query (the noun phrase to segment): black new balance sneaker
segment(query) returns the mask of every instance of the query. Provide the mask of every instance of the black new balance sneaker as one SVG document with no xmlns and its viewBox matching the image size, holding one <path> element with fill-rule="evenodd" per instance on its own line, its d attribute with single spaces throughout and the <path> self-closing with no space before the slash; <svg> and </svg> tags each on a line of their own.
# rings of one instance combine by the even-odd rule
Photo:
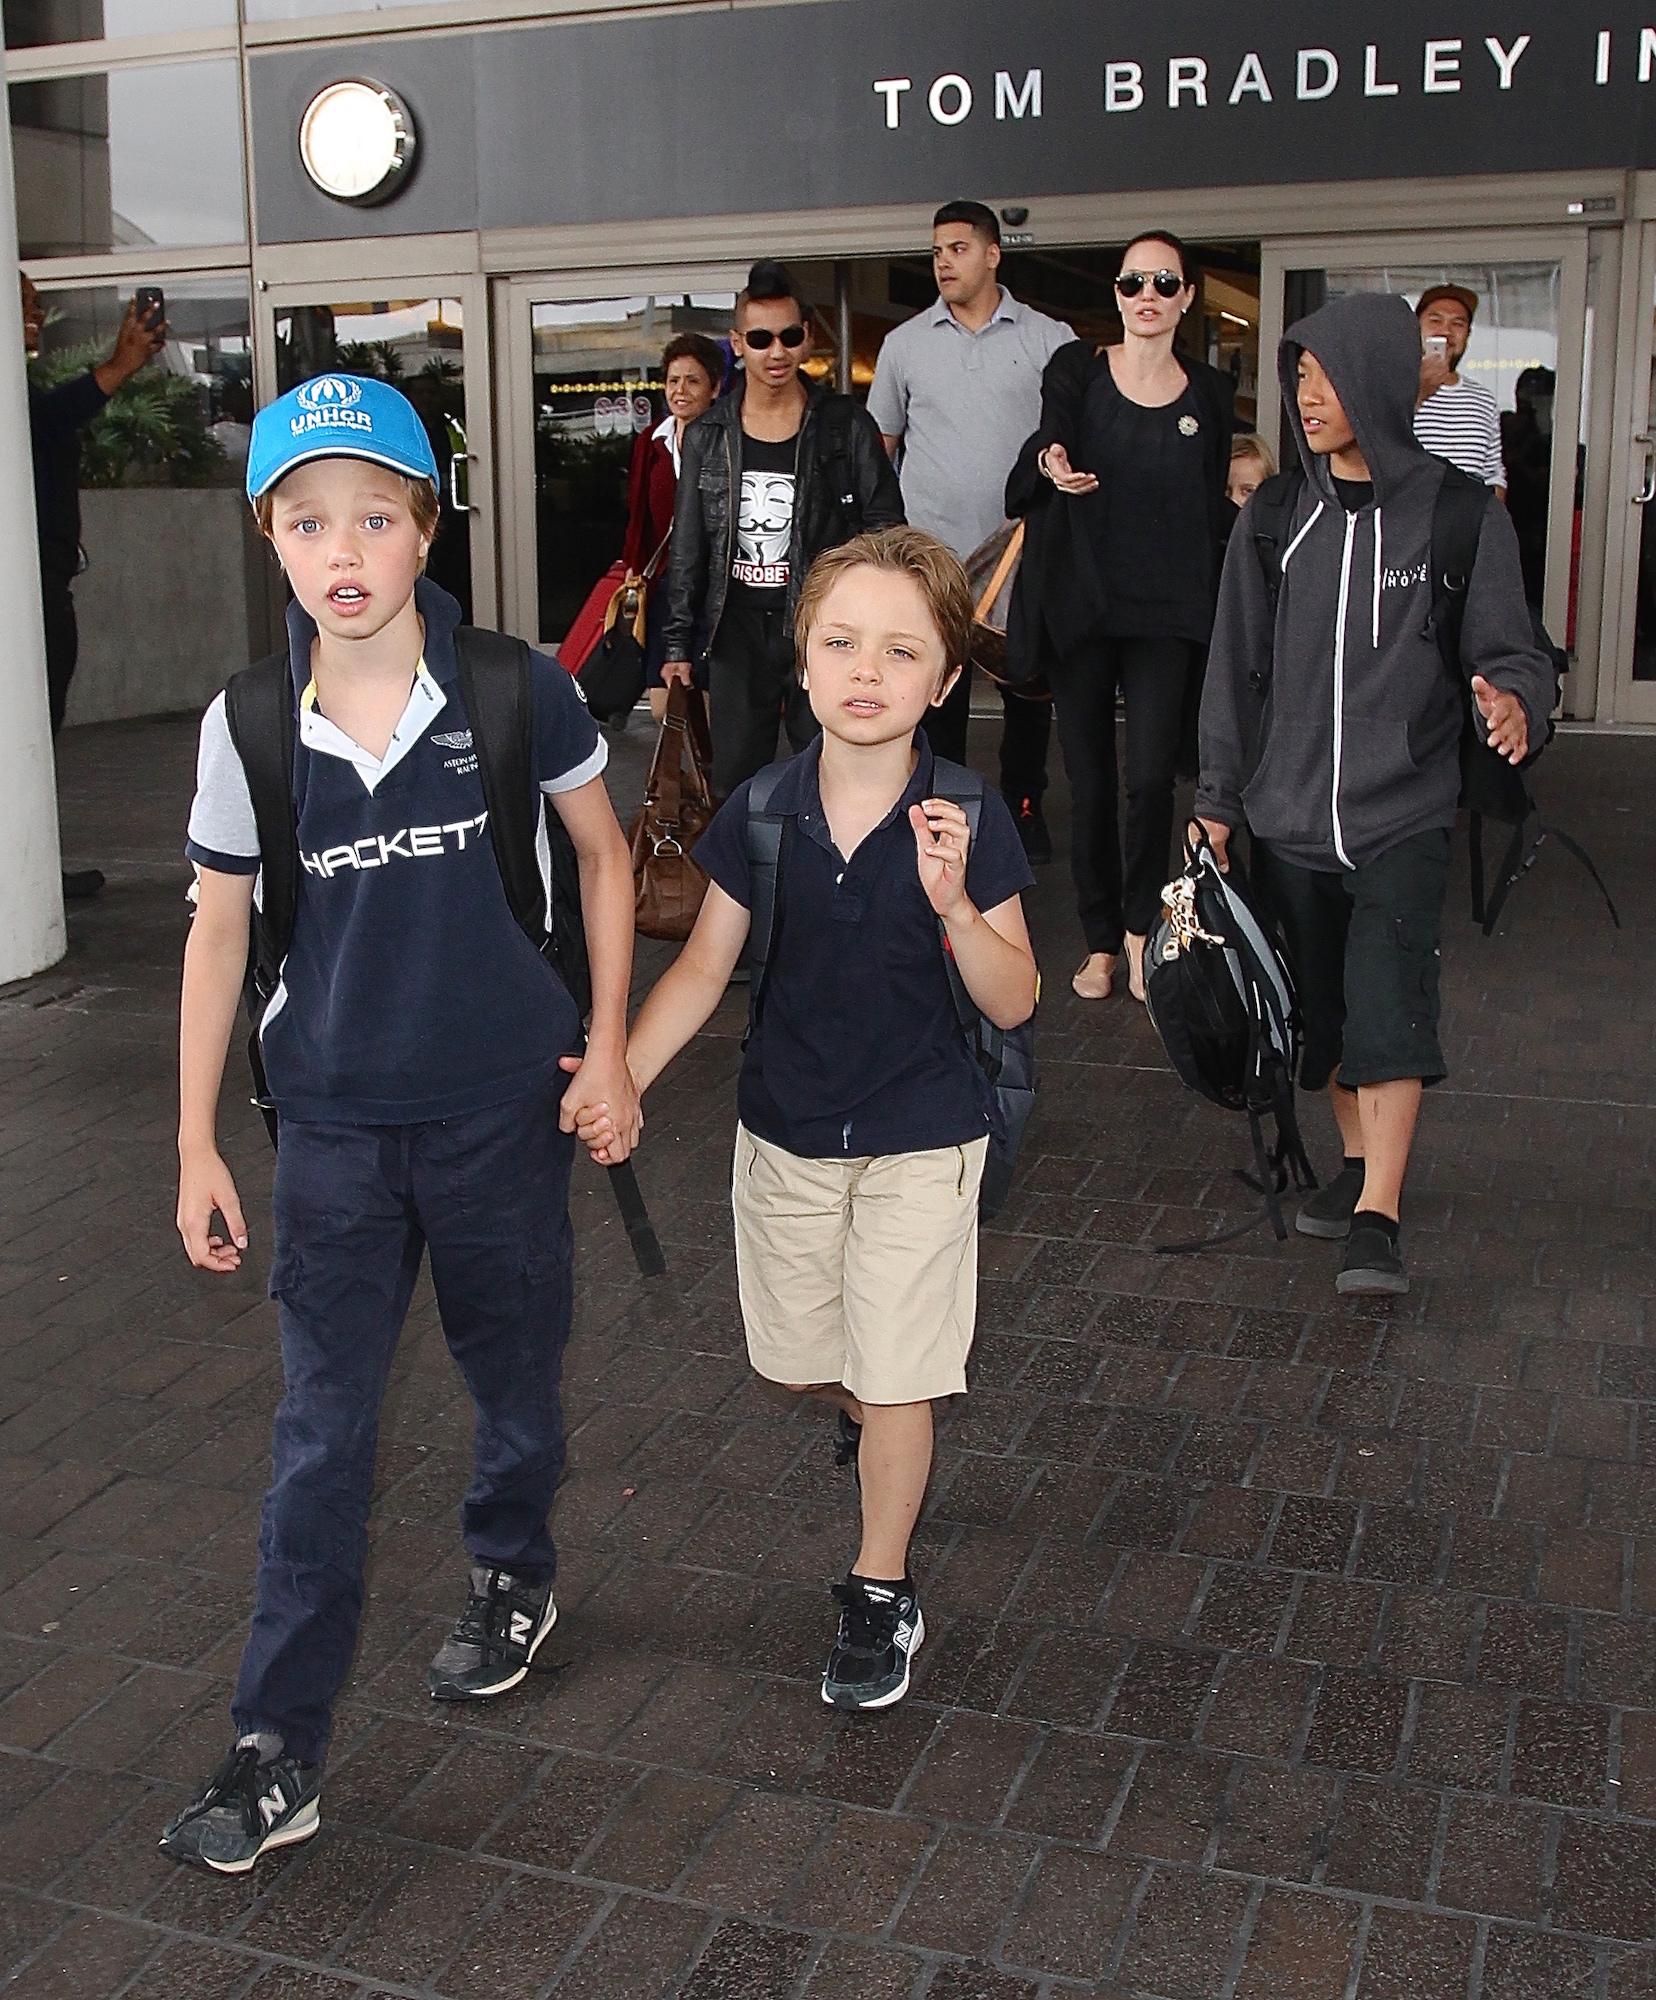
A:
<svg viewBox="0 0 1656 2000">
<path fill-rule="evenodd" d="M 1399 1296 L 1409 1293 L 1409 1282 L 1400 1253 L 1397 1226 L 1386 1219 L 1360 1210 L 1353 1218 L 1342 1267 L 1335 1281 L 1337 1294 L 1349 1296 Z"/>
<path fill-rule="evenodd" d="M 824 1673 L 821 1695 L 824 1703 L 848 1711 L 882 1709 L 899 1703 L 909 1690 L 911 1657 L 924 1641 L 924 1621 L 911 1582 L 896 1586 L 867 1580 L 853 1575 L 831 1592 L 841 1607 L 839 1630 Z"/>
<path fill-rule="evenodd" d="M 1311 1192 L 1301 1204 L 1295 1217 L 1295 1231 L 1308 1236 L 1328 1240 L 1343 1240 L 1350 1234 L 1352 1219 L 1365 1179 L 1365 1168 L 1362 1162 L 1342 1166 L 1339 1172 L 1322 1187 Z"/>
<path fill-rule="evenodd" d="M 475 1566 L 471 1569 L 466 1607 L 431 1664 L 427 1681 L 434 1700 L 457 1701 L 490 1697 L 516 1687 L 526 1676 L 538 1649 L 557 1621 L 551 1582 L 532 1582 L 502 1570 Z"/>
<path fill-rule="evenodd" d="M 169 1858 L 229 1875 L 250 1872 L 262 1852 L 308 1840 L 319 1830 L 320 1766 L 306 1766 L 279 1753 L 262 1757 L 258 1739 L 236 1744 L 195 1802 L 168 1823 L 158 1845 Z"/>
</svg>

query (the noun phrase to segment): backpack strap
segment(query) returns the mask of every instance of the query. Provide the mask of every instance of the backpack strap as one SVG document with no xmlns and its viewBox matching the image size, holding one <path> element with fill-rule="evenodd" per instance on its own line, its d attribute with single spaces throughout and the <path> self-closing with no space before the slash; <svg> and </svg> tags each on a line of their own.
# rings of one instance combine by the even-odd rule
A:
<svg viewBox="0 0 1656 2000">
<path fill-rule="evenodd" d="M 1284 557 L 1289 539 L 1293 513 L 1306 483 L 1303 470 L 1296 466 L 1272 475 L 1262 482 L 1249 501 L 1249 517 L 1252 535 L 1273 616 L 1280 593 Z"/>
<path fill-rule="evenodd" d="M 512 915 L 537 949 L 550 956 L 584 1020 L 591 1007 L 591 985 L 579 923 L 579 874 L 571 840 L 556 814 L 548 815 L 535 778 L 532 655 L 527 643 L 511 635 L 463 625 L 454 634 L 463 696 L 472 731 L 495 857 Z M 605 1170 L 638 1268 L 645 1277 L 663 1275 L 668 1265 L 647 1210 L 631 1159 Z M 540 836 L 546 829 L 553 887 L 542 873 Z M 568 905 L 567 925 L 561 906 Z"/>
<path fill-rule="evenodd" d="M 1467 681 L 1460 655 L 1460 638 L 1471 575 L 1475 565 L 1483 525 L 1491 499 L 1490 488 L 1457 467 L 1447 464 L 1433 510 L 1430 544 L 1432 571 L 1429 635 L 1435 639 L 1446 666 L 1459 687 Z"/>
<path fill-rule="evenodd" d="M 537 843 L 544 814 L 534 776 L 533 751 L 534 728 L 530 649 L 524 641 L 510 635 L 463 625 L 454 633 L 463 696 L 477 754 L 493 849 L 507 898 L 515 920 L 540 950 L 545 948 L 550 930 L 547 886 L 542 874 Z"/>
<path fill-rule="evenodd" d="M 971 768 L 938 757 L 934 761 L 934 795 L 959 806 L 968 821 L 969 853 L 979 837 L 985 790 L 983 778 Z M 988 1023 L 969 993 L 948 940 L 945 925 L 938 919 L 938 930 L 956 1016 L 963 1030 L 977 1049 L 986 1070 L 993 1060 L 997 1071 L 999 1066 L 993 1051 L 981 1047 L 983 1031 L 988 1028 L 992 1042 L 1001 1032 Z"/>
<path fill-rule="evenodd" d="M 247 783 L 257 831 L 261 878 L 259 903 L 255 913 L 249 973 L 249 1008 L 256 1016 L 275 991 L 292 936 L 300 865 L 293 789 L 296 712 L 290 657 L 283 649 L 233 674 L 225 688 L 226 723 Z"/>
<path fill-rule="evenodd" d="M 778 761 L 764 768 L 749 782 L 746 824 L 746 849 L 750 879 L 750 927 L 745 959 L 750 979 L 749 1004 L 749 1034 L 756 1020 L 774 949 L 780 914 L 780 880 L 789 816 L 770 812 L 770 801 L 787 765 Z"/>
</svg>

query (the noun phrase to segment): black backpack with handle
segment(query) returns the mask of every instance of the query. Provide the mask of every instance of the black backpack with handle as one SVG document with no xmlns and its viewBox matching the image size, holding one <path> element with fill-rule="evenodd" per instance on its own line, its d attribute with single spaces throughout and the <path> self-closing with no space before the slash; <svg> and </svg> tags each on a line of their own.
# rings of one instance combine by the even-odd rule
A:
<svg viewBox="0 0 1656 2000">
<path fill-rule="evenodd" d="M 1301 1025 L 1291 965 L 1269 922 L 1255 905 L 1235 856 L 1225 872 L 1199 823 L 1193 823 L 1183 872 L 1165 889 L 1163 910 L 1147 941 L 1144 959 L 1147 1010 L 1180 1081 L 1221 1108 L 1247 1116 L 1256 1171 L 1249 1183 L 1262 1194 L 1268 1219 L 1279 1242 L 1288 1236 L 1279 1198 L 1291 1182 L 1301 1192 L 1318 1186 L 1297 1123 L 1295 1085 L 1301 1050 Z M 1158 1246 L 1166 1253 L 1190 1252 L 1233 1240 L 1255 1225 L 1251 1222 L 1198 1241 Z M 1266 1146 L 1265 1120 L 1274 1122 L 1274 1141 Z"/>
</svg>

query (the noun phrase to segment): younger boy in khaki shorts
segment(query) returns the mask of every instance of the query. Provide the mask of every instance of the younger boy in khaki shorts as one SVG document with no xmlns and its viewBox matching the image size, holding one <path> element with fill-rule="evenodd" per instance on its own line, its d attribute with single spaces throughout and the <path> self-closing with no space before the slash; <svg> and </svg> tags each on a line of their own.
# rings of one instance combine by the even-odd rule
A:
<svg viewBox="0 0 1656 2000">
<path fill-rule="evenodd" d="M 933 795 L 933 757 L 919 724 L 947 695 L 965 660 L 974 605 L 962 567 L 938 541 L 914 529 L 894 528 L 863 536 L 817 559 L 804 586 L 795 631 L 801 678 L 823 735 L 787 766 L 737 788 L 695 850 L 711 885 L 693 936 L 639 1012 L 627 1056 L 642 1091 L 715 1011 L 742 954 L 750 928 L 749 789 L 768 782 L 766 812 L 783 822 L 771 943 L 739 1080 L 733 1193 L 739 1290 L 751 1361 L 765 1381 L 833 1407 L 862 1488 L 862 1546 L 837 1598 L 842 1615 L 822 1683 L 823 1701 L 845 1709 L 884 1708 L 903 1699 L 924 1626 L 907 1555 L 931 1470 L 933 1400 L 962 1392 L 975 1315 L 977 1199 L 991 1117 L 990 1090 L 958 1023 L 943 955 L 945 943 L 982 1014 L 1008 1030 L 1033 1013 L 1037 978 L 1019 896 L 1033 881 L 1010 811 L 987 789 L 975 843 L 961 807 Z"/>
</svg>

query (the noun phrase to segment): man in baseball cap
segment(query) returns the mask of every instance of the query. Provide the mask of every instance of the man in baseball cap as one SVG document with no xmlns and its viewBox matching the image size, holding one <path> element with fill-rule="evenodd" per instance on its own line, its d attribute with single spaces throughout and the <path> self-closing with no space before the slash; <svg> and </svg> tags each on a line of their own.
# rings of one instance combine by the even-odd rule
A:
<svg viewBox="0 0 1656 2000">
<path fill-rule="evenodd" d="M 1477 293 L 1453 282 L 1427 287 L 1415 307 L 1423 344 L 1420 387 L 1415 420 L 1415 434 L 1422 447 L 1489 485 L 1504 499 L 1506 478 L 1502 456 L 1498 405 L 1483 385 L 1464 379 L 1458 371 L 1467 351 L 1479 302 Z"/>
</svg>

